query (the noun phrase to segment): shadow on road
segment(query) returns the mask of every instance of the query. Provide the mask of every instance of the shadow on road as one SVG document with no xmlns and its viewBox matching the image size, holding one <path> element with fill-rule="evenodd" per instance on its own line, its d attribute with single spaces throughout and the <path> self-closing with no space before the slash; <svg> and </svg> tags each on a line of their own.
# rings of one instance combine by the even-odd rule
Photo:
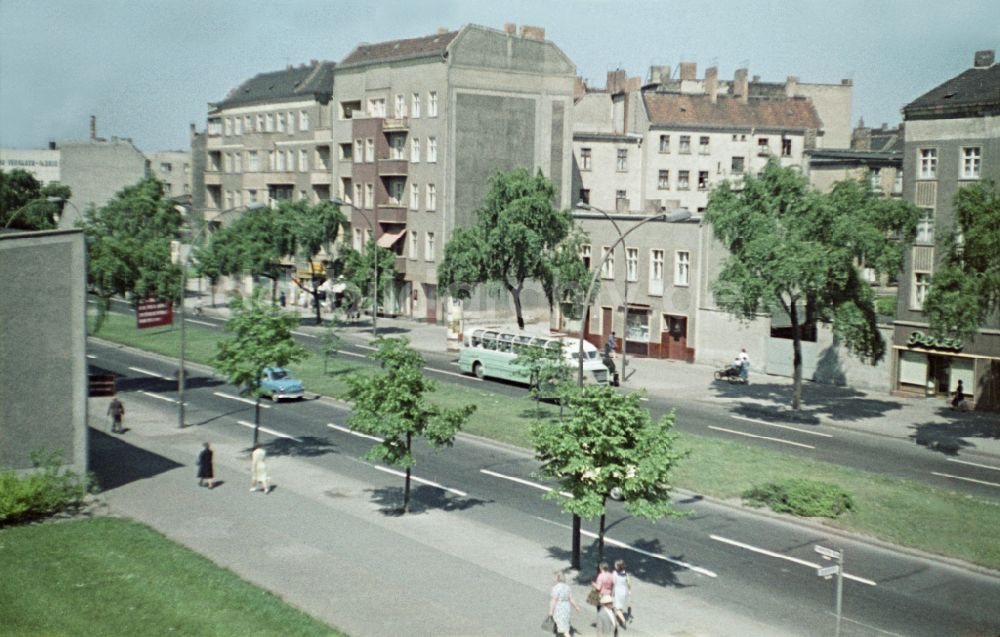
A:
<svg viewBox="0 0 1000 637">
<path fill-rule="evenodd" d="M 465 497 L 449 494 L 438 488 L 424 485 L 411 487 L 409 511 L 406 515 L 413 515 L 435 510 L 448 512 L 466 510 L 476 506 L 487 505 L 487 501 L 476 498 Z M 403 486 L 397 487 L 386 487 L 368 490 L 374 502 L 381 506 L 380 510 L 386 517 L 395 517 L 402 516 Z"/>
<path fill-rule="evenodd" d="M 316 457 L 335 452 L 338 448 L 327 438 L 308 436 L 296 440 L 285 438 L 277 438 L 261 445 L 269 456 L 306 457 Z M 252 451 L 251 447 L 244 450 L 248 457 Z"/>
<path fill-rule="evenodd" d="M 975 438 L 988 439 L 1000 439 L 1000 423 L 997 419 L 973 412 L 954 411 L 947 407 L 942 407 L 937 410 L 938 417 L 946 418 L 949 422 L 930 422 L 915 424 L 910 438 L 918 444 L 947 455 L 956 455 L 963 449 L 975 449 Z"/>
<path fill-rule="evenodd" d="M 677 575 L 688 570 L 681 566 L 631 550 L 605 544 L 603 560 L 612 568 L 616 560 L 620 559 L 624 561 L 629 574 L 649 583 L 677 588 L 685 588 L 693 586 L 679 581 Z M 598 548 L 596 539 L 587 542 L 588 538 L 583 538 L 581 549 L 581 569 L 574 582 L 581 586 L 589 586 L 597 573 Z M 630 545 L 650 554 L 666 554 L 660 540 L 638 540 Z M 548 547 L 549 556 L 569 564 L 571 560 L 571 551 L 563 547 Z M 685 555 L 668 555 L 672 560 L 685 561 Z M 585 606 L 585 600 L 576 600 L 581 606 Z"/>
<path fill-rule="evenodd" d="M 184 466 L 164 457 L 132 445 L 124 438 L 107 434 L 96 429 L 89 428 L 89 467 L 96 477 L 98 483 L 103 491 L 111 490 L 135 481 L 151 477 Z"/>
<path fill-rule="evenodd" d="M 891 412 L 903 409 L 898 402 L 877 399 L 851 388 L 805 382 L 802 387 L 801 411 L 795 412 L 790 409 L 794 388 L 791 384 L 758 382 L 752 377 L 750 385 L 732 384 L 725 381 L 713 381 L 711 387 L 717 397 L 736 399 L 747 399 L 731 408 L 734 413 L 748 417 L 775 419 L 804 424 L 818 424 L 821 416 L 836 421 L 854 421 L 885 416 Z M 774 404 L 762 404 L 753 401 L 765 401 Z"/>
</svg>

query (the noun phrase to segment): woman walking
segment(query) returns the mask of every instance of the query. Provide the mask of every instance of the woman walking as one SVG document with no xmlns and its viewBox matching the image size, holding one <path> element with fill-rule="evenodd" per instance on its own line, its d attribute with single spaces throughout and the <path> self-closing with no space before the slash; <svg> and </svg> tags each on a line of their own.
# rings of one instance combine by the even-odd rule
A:
<svg viewBox="0 0 1000 637">
<path fill-rule="evenodd" d="M 571 637 L 571 626 L 570 622 L 572 609 L 580 610 L 572 596 L 571 588 L 565 581 L 565 577 L 561 571 L 555 571 L 554 576 L 554 584 L 551 591 L 549 610 L 549 616 L 554 619 L 557 634 L 566 637 Z"/>
<path fill-rule="evenodd" d="M 615 571 L 613 574 L 614 583 L 613 588 L 613 608 L 618 621 L 622 627 L 626 627 L 626 611 L 628 615 L 628 619 L 631 619 L 631 608 L 630 604 L 631 592 L 631 581 L 625 569 L 625 564 L 623 560 L 616 560 L 615 565 Z"/>
<path fill-rule="evenodd" d="M 596 592 L 598 600 L 602 596 L 606 595 L 611 596 L 613 592 L 614 584 L 614 577 L 610 572 L 608 562 L 600 562 L 597 575 L 592 583 L 592 587 Z M 596 605 L 599 611 L 600 607 L 599 601 Z"/>
<path fill-rule="evenodd" d="M 262 487 L 265 494 L 269 493 L 269 479 L 266 466 L 266 453 L 263 447 L 256 446 L 251 455 L 252 485 L 250 489 L 251 492 L 258 491 L 258 486 Z"/>
<path fill-rule="evenodd" d="M 214 486 L 213 457 L 213 452 L 208 442 L 204 442 L 202 451 L 198 454 L 197 463 L 198 467 L 197 476 L 199 480 L 199 486 L 206 486 L 211 490 Z"/>
</svg>

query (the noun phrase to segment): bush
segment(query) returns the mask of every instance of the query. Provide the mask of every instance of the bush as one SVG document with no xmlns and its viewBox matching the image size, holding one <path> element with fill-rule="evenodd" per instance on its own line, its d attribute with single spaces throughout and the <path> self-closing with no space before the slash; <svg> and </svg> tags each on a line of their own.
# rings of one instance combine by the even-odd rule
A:
<svg viewBox="0 0 1000 637">
<path fill-rule="evenodd" d="M 45 517 L 67 510 L 80 508 L 87 494 L 93 490 L 93 480 L 88 476 L 82 476 L 64 468 L 60 452 L 44 453 L 35 451 L 31 456 L 35 471 L 19 475 L 12 471 L 0 472 L 0 526 L 21 523 Z"/>
<path fill-rule="evenodd" d="M 761 506 L 768 505 L 776 512 L 789 513 L 803 517 L 835 517 L 854 508 L 853 500 L 849 494 L 836 485 L 807 479 L 792 479 L 754 487 L 742 493 L 745 503 L 751 506 Z"/>
</svg>

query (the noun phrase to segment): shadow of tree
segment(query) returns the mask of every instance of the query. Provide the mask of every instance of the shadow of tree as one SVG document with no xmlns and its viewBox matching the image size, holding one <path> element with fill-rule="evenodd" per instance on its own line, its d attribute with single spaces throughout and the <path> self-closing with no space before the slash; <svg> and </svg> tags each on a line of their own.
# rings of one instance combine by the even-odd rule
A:
<svg viewBox="0 0 1000 637">
<path fill-rule="evenodd" d="M 975 448 L 974 439 L 1000 439 L 1000 420 L 993 415 L 984 415 L 972 412 L 953 411 L 945 406 L 936 410 L 939 417 L 947 418 L 947 422 L 933 422 L 919 423 L 912 426 L 913 432 L 910 436 L 916 443 L 947 455 L 955 455 L 964 448 Z"/>
<path fill-rule="evenodd" d="M 853 421 L 884 416 L 903 407 L 899 402 L 879 399 L 849 387 L 840 387 L 804 381 L 802 388 L 802 409 L 798 412 L 790 410 L 794 389 L 791 384 L 777 383 L 753 383 L 747 385 L 731 384 L 724 381 L 713 381 L 711 387 L 717 396 L 725 398 L 742 398 L 748 401 L 736 404 L 731 410 L 742 416 L 775 419 L 804 424 L 818 424 L 821 416 L 837 421 Z"/>
<path fill-rule="evenodd" d="M 143 479 L 151 477 L 184 466 L 162 456 L 132 445 L 122 438 L 110 435 L 89 427 L 89 470 L 94 474 L 101 489 L 107 491 Z M 190 476 L 194 478 L 193 468 Z"/>
<path fill-rule="evenodd" d="M 437 488 L 425 485 L 411 485 L 411 491 L 408 515 L 420 514 L 433 510 L 438 510 L 447 512 L 464 510 L 489 503 L 478 498 L 462 497 L 450 494 Z M 402 517 L 403 489 L 402 483 L 399 487 L 386 487 L 366 490 L 371 494 L 372 500 L 380 506 L 381 513 L 388 517 Z"/>
<path fill-rule="evenodd" d="M 280 456 L 293 457 L 316 457 L 335 452 L 338 448 L 326 438 L 307 436 L 296 440 L 288 438 L 277 438 L 260 446 L 264 448 L 268 456 L 276 457 Z M 253 449 L 247 447 L 244 451 L 248 456 Z"/>
<path fill-rule="evenodd" d="M 631 546 L 640 549 L 642 553 L 633 550 L 605 544 L 604 553 L 604 561 L 611 565 L 619 558 L 625 562 L 627 572 L 643 581 L 662 586 L 668 586 L 676 588 L 688 588 L 696 585 L 681 582 L 677 575 L 688 570 L 684 567 L 653 556 L 666 554 L 659 539 L 644 539 L 631 542 Z M 598 552 L 597 539 L 581 543 L 581 569 L 574 578 L 574 583 L 581 586 L 589 586 L 596 575 Z M 568 563 L 571 559 L 571 551 L 562 547 L 548 547 L 549 556 Z M 667 555 L 671 560 L 684 561 L 685 555 Z M 577 600 L 581 606 L 585 605 L 584 600 Z"/>
</svg>

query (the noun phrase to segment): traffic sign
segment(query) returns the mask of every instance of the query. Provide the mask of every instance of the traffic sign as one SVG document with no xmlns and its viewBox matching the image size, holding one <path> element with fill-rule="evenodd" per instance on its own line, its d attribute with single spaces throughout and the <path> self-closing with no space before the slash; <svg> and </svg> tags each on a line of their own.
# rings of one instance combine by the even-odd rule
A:
<svg viewBox="0 0 1000 637">
<path fill-rule="evenodd" d="M 838 573 L 839 569 L 839 565 L 834 565 L 822 568 L 817 570 L 817 575 L 821 577 L 826 577 L 831 576 Z"/>
<path fill-rule="evenodd" d="M 136 311 L 137 323 L 137 328 L 141 329 L 145 328 L 171 325 L 173 321 L 172 308 L 172 304 L 169 300 L 153 299 L 143 299 L 138 302 Z"/>
<path fill-rule="evenodd" d="M 821 546 L 816 544 L 814 547 L 815 552 L 826 557 L 838 560 L 842 558 L 842 553 L 839 551 Z"/>
</svg>

